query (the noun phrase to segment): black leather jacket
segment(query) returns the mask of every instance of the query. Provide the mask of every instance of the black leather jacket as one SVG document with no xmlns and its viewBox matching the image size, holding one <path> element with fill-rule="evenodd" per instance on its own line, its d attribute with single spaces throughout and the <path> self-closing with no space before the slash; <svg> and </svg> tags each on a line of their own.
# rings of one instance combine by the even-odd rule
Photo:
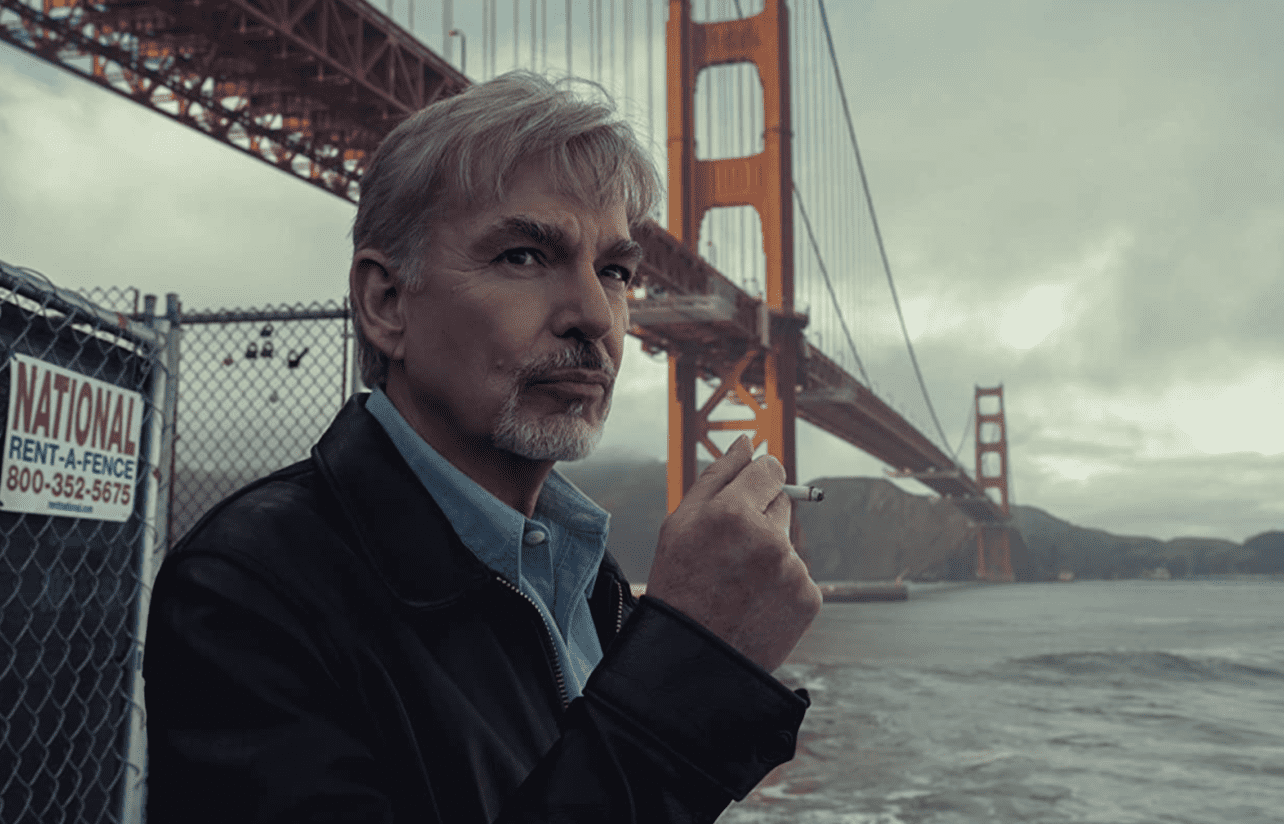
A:
<svg viewBox="0 0 1284 824">
<path fill-rule="evenodd" d="M 151 601 L 144 667 L 149 748 L 149 821 L 153 824 L 208 822 L 644 822 L 711 822 L 733 798 L 741 799 L 775 766 L 793 757 L 795 737 L 808 702 L 805 690 L 793 692 L 695 622 L 655 598 L 633 599 L 620 569 L 608 555 L 601 565 L 589 605 L 605 655 L 579 698 L 569 705 L 547 629 L 533 604 L 471 554 L 358 396 L 351 399 L 313 450 L 311 458 L 250 485 L 214 508 L 162 564 Z"/>
</svg>

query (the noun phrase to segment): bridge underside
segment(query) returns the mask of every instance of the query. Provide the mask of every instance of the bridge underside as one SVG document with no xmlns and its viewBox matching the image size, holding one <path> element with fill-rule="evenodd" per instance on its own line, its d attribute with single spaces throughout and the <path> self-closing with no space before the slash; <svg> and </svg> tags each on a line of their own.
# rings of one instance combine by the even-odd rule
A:
<svg viewBox="0 0 1284 824">
<path fill-rule="evenodd" d="M 97 0 L 0 0 L 0 39 L 219 140 L 333 194 L 355 202 L 365 162 L 386 133 L 412 111 L 467 88 L 469 79 L 364 0 Z M 633 333 L 653 352 L 695 353 L 701 376 L 716 379 L 769 339 L 799 332 L 808 321 L 801 313 L 770 311 L 690 251 L 659 225 L 649 222 L 637 229 L 648 256 L 640 274 L 648 296 L 631 302 Z M 804 342 L 797 362 L 797 415 L 914 478 L 953 502 L 976 524 L 998 524 L 1007 520 L 999 506 L 913 425 L 818 350 Z M 755 358 L 740 375 L 742 385 L 763 387 L 763 358 Z"/>
<path fill-rule="evenodd" d="M 439 99 L 462 91 L 469 83 L 466 77 L 364 0 L 93 0 L 0 0 L 0 39 L 354 203 L 360 177 L 369 156 L 388 132 L 409 114 Z"/>
<path fill-rule="evenodd" d="M 805 315 L 768 313 L 763 306 L 699 257 L 693 254 L 656 223 L 647 222 L 634 233 L 647 252 L 640 274 L 646 297 L 630 300 L 632 332 L 649 351 L 696 353 L 702 378 L 716 379 L 766 337 L 800 330 L 806 323 Z M 998 505 L 940 449 L 866 387 L 814 347 L 803 344 L 798 362 L 797 416 L 913 477 L 953 503 L 975 524 L 1001 524 L 1008 520 Z M 750 386 L 762 386 L 762 358 L 755 359 L 743 373 L 743 381 Z"/>
</svg>

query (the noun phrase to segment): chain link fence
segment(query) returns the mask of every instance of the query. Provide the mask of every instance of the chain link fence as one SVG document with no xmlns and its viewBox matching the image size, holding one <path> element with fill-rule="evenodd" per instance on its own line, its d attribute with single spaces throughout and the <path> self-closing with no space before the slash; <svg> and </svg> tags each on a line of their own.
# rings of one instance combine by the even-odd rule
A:
<svg viewBox="0 0 1284 824">
<path fill-rule="evenodd" d="M 146 787 L 145 709 L 142 703 L 141 660 L 151 582 L 165 552 L 221 499 L 261 476 L 305 458 L 357 383 L 346 302 L 183 314 L 177 296 L 169 295 L 164 317 L 156 317 L 156 299 L 131 288 L 105 287 L 75 293 L 57 288 L 38 273 L 0 263 L 0 340 L 6 351 L 0 367 L 0 407 L 6 409 L 4 463 L 0 471 L 0 738 L 0 823 L 23 824 L 50 822 L 142 822 Z"/>
<path fill-rule="evenodd" d="M 102 309 L 127 315 L 132 318 L 140 314 L 140 293 L 137 288 L 131 287 L 108 286 L 106 287 L 93 287 L 77 290 L 85 298 Z"/>
<path fill-rule="evenodd" d="M 311 449 L 353 390 L 349 319 L 346 304 L 331 302 L 306 306 L 185 313 L 181 317 L 183 333 L 173 496 L 170 526 L 171 545 L 183 536 L 214 504 L 249 482 L 309 456 Z"/>
<path fill-rule="evenodd" d="M 37 273 L 0 263 L 0 339 L 6 355 L 0 365 L 0 407 L 6 410 L 0 489 L 0 772 L 0 820 L 7 824 L 140 821 L 145 777 L 145 719 L 142 704 L 141 653 L 150 583 L 166 541 L 169 450 L 172 439 L 176 338 L 167 319 L 154 317 L 154 298 L 139 316 L 136 290 L 107 296 L 117 309 L 113 312 L 75 293 L 59 289 Z"/>
</svg>

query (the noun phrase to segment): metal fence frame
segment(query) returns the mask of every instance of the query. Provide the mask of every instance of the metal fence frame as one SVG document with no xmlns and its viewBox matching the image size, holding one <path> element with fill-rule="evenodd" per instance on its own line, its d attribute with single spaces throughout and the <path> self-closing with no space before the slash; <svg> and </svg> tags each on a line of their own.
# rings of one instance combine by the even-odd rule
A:
<svg viewBox="0 0 1284 824">
<path fill-rule="evenodd" d="M 21 330 L 0 332 L 5 351 L 3 369 L 12 368 L 12 353 L 53 359 L 71 371 L 98 357 L 97 378 L 112 357 L 139 373 L 138 385 L 116 384 L 145 395 L 133 502 L 130 517 L 113 531 L 103 526 L 109 522 L 41 514 L 4 512 L 8 530 L 0 533 L 0 573 L 14 572 L 10 581 L 0 580 L 0 610 L 17 634 L 3 639 L 8 660 L 0 661 L 0 688 L 14 690 L 13 700 L 0 704 L 0 754 L 15 761 L 0 767 L 0 819 L 11 824 L 48 820 L 48 811 L 57 809 L 57 820 L 128 822 L 142 821 L 146 773 L 146 724 L 141 667 L 152 581 L 168 541 L 168 505 L 177 387 L 178 351 L 177 298 L 169 295 L 166 316 L 155 316 L 156 298 L 148 296 L 143 314 L 133 316 L 109 310 L 73 292 L 55 286 L 37 272 L 0 263 L 0 305 Z M 91 720 L 67 711 L 75 696 L 87 716 L 89 705 L 81 691 L 106 706 L 107 718 L 88 734 L 92 745 L 110 737 L 110 753 L 90 753 L 79 763 L 72 763 Z M 84 630 L 79 621 L 93 609 L 74 595 L 108 600 L 126 616 L 119 629 L 100 634 L 101 626 Z M 75 660 L 76 645 L 64 637 L 51 641 L 64 617 L 89 642 L 80 646 L 85 660 Z M 116 569 L 82 569 L 92 549 L 125 559 Z M 72 688 L 64 704 L 57 705 L 56 674 L 68 671 Z M 44 636 L 37 635 L 38 603 L 47 603 L 53 615 Z M 85 809 L 91 794 L 110 799 L 98 808 Z M 42 541 L 51 537 L 52 554 L 41 560 Z M 55 570 L 64 577 L 61 592 L 52 593 Z M 13 728 L 16 719 L 30 728 L 21 740 Z M 99 640 L 117 652 L 103 662 Z M 41 723 L 51 718 L 56 725 L 51 733 L 42 736 Z M 82 357 L 90 343 L 100 351 Z M 34 653 L 34 660 L 23 661 L 24 650 Z M 22 804 L 18 809 L 2 809 L 5 803 Z M 57 347 L 75 349 L 70 358 Z M 115 590 L 106 589 L 118 572 Z"/>
<path fill-rule="evenodd" d="M 346 301 L 318 304 L 184 313 L 179 305 L 176 317 L 183 331 L 182 388 L 176 407 L 177 425 L 169 535 L 171 548 L 214 504 L 256 478 L 308 457 L 310 450 L 359 381 L 352 350 L 350 314 Z M 228 415 L 235 415 L 235 428 L 254 446 L 247 452 L 227 443 Z M 275 386 L 256 406 L 245 402 L 253 392 L 261 394 Z M 271 355 L 266 347 L 276 345 Z"/>
<path fill-rule="evenodd" d="M 0 756 L 18 755 L 13 769 L 0 760 L 0 822 L 44 821 L 54 809 L 58 821 L 138 823 L 145 820 L 147 757 L 142 662 L 152 583 L 165 554 L 201 514 L 244 483 L 234 475 L 221 484 L 208 484 L 209 476 L 183 471 L 201 460 L 202 425 L 217 420 L 243 396 L 260 389 L 265 370 L 243 368 L 247 359 L 282 369 L 274 374 L 297 380 L 303 425 L 283 434 L 276 449 L 257 447 L 255 472 L 278 468 L 303 458 L 344 400 L 360 386 L 348 303 L 185 313 L 176 294 L 167 295 L 163 314 L 157 315 L 157 297 L 146 295 L 139 313 L 137 290 L 95 289 L 84 295 L 57 287 L 39 273 L 0 262 L 0 307 L 27 316 L 53 317 L 56 322 L 44 324 L 64 335 L 97 338 L 102 347 L 118 346 L 146 364 L 146 387 L 127 387 L 144 393 L 146 406 L 133 513 L 129 522 L 139 521 L 135 545 L 129 545 L 132 585 L 128 637 L 114 639 L 126 651 L 119 656 L 119 717 L 113 718 L 112 753 L 97 758 L 118 766 L 118 776 L 103 778 L 92 763 L 51 765 L 48 751 L 60 744 L 28 734 L 23 741 L 10 741 L 11 721 L 19 712 L 0 705 Z M 0 574 L 16 569 L 12 583 L 0 579 L 0 609 L 29 613 L 21 631 L 31 627 L 30 584 L 35 548 L 11 547 L 16 528 L 0 532 Z M 81 667 L 83 662 L 56 657 L 46 646 L 39 646 L 38 659 L 27 671 L 18 667 L 17 642 L 8 638 L 13 654 L 8 662 L 0 661 L 0 686 L 15 685 L 18 705 L 51 667 Z M 296 349 L 274 360 L 249 354 L 244 338 L 263 333 L 265 324 L 279 324 L 314 355 L 308 369 L 296 369 L 303 358 Z M 0 371 L 10 362 L 9 353 L 33 354 L 31 342 L 17 344 L 0 323 L 0 343 L 6 348 Z M 114 795 L 108 809 L 88 811 L 86 784 L 99 783 L 96 793 Z M 27 527 L 18 537 L 34 533 L 30 524 L 62 518 L 37 514 L 2 513 Z M 36 786 L 55 785 L 68 797 L 33 799 Z M 26 795 L 19 810 L 4 809 L 5 799 Z M 288 403 L 259 409 L 266 419 Z M 59 545 L 57 563 L 77 549 Z M 80 608 L 63 594 L 60 602 L 73 610 Z M 46 702 L 27 714 L 45 712 Z M 34 772 L 40 781 L 19 778 Z M 54 735 L 71 734 L 59 727 Z M 213 451 L 222 446 L 212 438 Z"/>
</svg>

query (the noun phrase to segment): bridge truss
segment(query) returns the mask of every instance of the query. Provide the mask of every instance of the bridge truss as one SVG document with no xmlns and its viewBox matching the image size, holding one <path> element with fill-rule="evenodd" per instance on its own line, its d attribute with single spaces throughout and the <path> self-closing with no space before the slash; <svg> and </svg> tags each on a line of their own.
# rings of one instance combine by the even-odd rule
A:
<svg viewBox="0 0 1284 824">
<path fill-rule="evenodd" d="M 0 0 L 0 39 L 353 203 L 365 163 L 384 135 L 415 110 L 467 88 L 468 78 L 365 0 Z M 809 319 L 794 309 L 791 291 L 782 280 L 764 298 L 751 295 L 699 256 L 690 237 L 647 222 L 637 232 L 647 254 L 637 295 L 631 302 L 633 333 L 648 351 L 670 353 L 684 387 L 698 377 L 716 385 L 713 397 L 697 410 L 689 391 L 684 414 L 696 425 L 683 435 L 684 449 L 700 443 L 717 455 L 708 431 L 745 427 L 759 432 L 793 479 L 792 436 L 794 415 L 855 446 L 951 500 L 976 524 L 998 526 L 1008 519 L 1006 500 L 996 501 L 945 452 L 845 368 L 799 335 Z M 677 12 L 686 26 L 688 69 L 746 59 L 761 39 L 765 14 L 778 29 L 786 25 L 782 0 L 766 0 L 765 10 L 722 30 L 690 24 L 690 0 L 670 0 L 670 20 Z M 686 203 L 709 207 L 727 201 L 725 184 L 738 175 L 689 162 Z M 783 227 L 792 211 L 777 203 L 774 230 L 764 221 L 764 243 L 778 246 L 777 267 L 781 269 L 794 235 Z M 709 420 L 713 406 L 730 397 L 750 410 L 752 422 Z M 763 77 L 788 78 L 788 49 L 775 47 L 775 57 L 756 58 Z M 778 138 L 788 120 L 787 107 L 775 113 Z M 708 50 L 698 62 L 691 48 Z M 787 168 L 777 156 L 775 174 Z M 721 201 L 715 186 L 725 177 Z M 766 206 L 743 196 L 737 202 Z M 687 472 L 676 483 L 690 483 Z"/>
</svg>

